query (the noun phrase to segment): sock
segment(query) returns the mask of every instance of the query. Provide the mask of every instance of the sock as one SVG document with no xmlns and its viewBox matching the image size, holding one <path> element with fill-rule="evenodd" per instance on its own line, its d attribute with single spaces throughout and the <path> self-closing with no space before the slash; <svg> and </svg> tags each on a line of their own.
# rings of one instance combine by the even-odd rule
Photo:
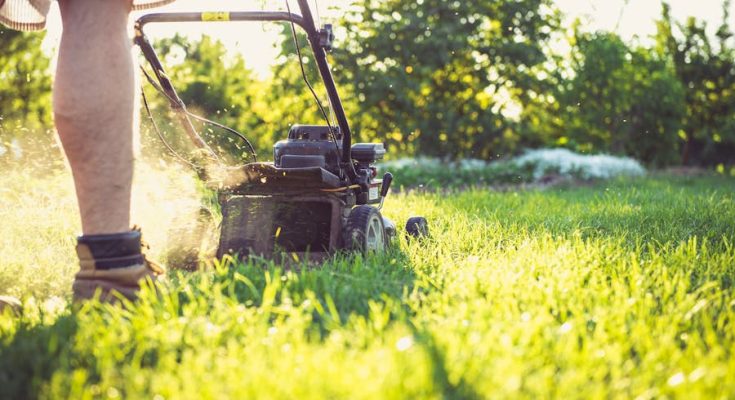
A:
<svg viewBox="0 0 735 400">
<path fill-rule="evenodd" d="M 114 234 L 84 235 L 78 237 L 76 250 L 80 261 L 81 269 L 107 270 L 127 267 L 144 263 L 144 259 L 141 251 L 141 233 L 137 229 L 132 231 Z"/>
</svg>

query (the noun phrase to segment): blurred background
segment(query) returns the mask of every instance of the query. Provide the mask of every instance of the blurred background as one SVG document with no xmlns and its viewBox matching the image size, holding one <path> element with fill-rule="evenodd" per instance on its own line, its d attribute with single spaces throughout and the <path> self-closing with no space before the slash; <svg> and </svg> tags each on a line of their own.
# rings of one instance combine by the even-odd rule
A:
<svg viewBox="0 0 735 400">
<path fill-rule="evenodd" d="M 636 0 L 511 0 L 449 1 L 445 0 L 312 0 L 319 22 L 335 24 L 336 41 L 330 59 L 347 113 L 359 141 L 385 141 L 391 158 L 426 156 L 452 161 L 469 158 L 490 161 L 512 157 L 528 149 L 564 148 L 583 154 L 604 153 L 635 158 L 653 169 L 674 166 L 700 166 L 730 173 L 735 163 L 735 41 L 732 30 L 734 8 L 729 0 Z M 324 123 L 303 80 L 289 24 L 212 23 L 151 26 L 147 32 L 182 98 L 194 112 L 239 130 L 254 143 L 259 154 L 267 157 L 275 141 L 285 137 L 291 123 Z M 61 30 L 56 9 L 52 10 L 46 32 L 24 33 L 0 29 L 0 162 L 61 166 L 63 158 L 55 139 L 50 102 L 55 50 Z M 184 155 L 191 150 L 170 115 L 166 100 L 141 79 L 154 118 L 170 144 Z M 244 147 L 231 136 L 211 126 L 199 125 L 206 138 L 237 161 L 246 158 Z M 167 162 L 170 158 L 143 112 L 141 134 L 144 157 Z M 266 9 L 285 10 L 284 1 L 210 1 L 205 9 L 242 10 Z M 323 103 L 328 103 L 304 36 L 298 34 L 307 73 Z M 203 10 L 202 1 L 182 0 L 160 10 Z"/>
</svg>

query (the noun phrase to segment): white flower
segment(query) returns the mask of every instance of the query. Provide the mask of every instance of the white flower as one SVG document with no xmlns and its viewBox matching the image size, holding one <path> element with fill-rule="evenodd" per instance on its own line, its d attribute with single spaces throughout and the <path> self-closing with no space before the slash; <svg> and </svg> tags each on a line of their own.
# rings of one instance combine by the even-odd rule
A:
<svg viewBox="0 0 735 400">
<path fill-rule="evenodd" d="M 461 170 L 470 171 L 481 170 L 488 167 L 488 163 L 486 161 L 478 159 L 462 159 L 456 163 L 455 167 Z"/>
<path fill-rule="evenodd" d="M 512 160 L 519 166 L 525 166 L 530 165 L 534 166 L 533 175 L 535 180 L 550 172 L 554 172 L 564 176 L 586 179 L 606 179 L 618 176 L 641 176 L 645 174 L 645 169 L 635 160 L 625 157 L 617 157 L 603 154 L 597 155 L 582 155 L 563 148 L 557 149 L 542 149 L 528 151 L 523 155 Z"/>
</svg>

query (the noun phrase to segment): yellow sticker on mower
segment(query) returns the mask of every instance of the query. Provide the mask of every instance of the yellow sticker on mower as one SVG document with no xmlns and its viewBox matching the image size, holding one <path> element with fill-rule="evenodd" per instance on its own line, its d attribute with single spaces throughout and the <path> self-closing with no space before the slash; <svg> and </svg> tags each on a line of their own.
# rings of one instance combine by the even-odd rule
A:
<svg viewBox="0 0 735 400">
<path fill-rule="evenodd" d="M 230 19 L 230 13 L 228 12 L 202 12 L 201 16 L 201 20 L 204 21 L 229 21 Z"/>
</svg>

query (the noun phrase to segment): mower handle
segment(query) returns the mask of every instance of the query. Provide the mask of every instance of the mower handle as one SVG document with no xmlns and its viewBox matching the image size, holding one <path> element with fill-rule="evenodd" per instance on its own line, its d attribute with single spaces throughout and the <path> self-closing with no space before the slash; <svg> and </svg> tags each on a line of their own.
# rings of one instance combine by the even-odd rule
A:
<svg viewBox="0 0 735 400">
<path fill-rule="evenodd" d="M 134 42 L 141 48 L 146 59 L 153 65 L 155 75 L 171 99 L 173 108 L 183 108 L 183 103 L 176 93 L 166 75 L 152 47 L 143 33 L 143 26 L 149 23 L 188 22 L 264 21 L 281 22 L 292 22 L 305 30 L 321 77 L 326 89 L 335 116 L 342 135 L 342 165 L 353 182 L 357 177 L 351 154 L 351 131 L 326 56 L 326 50 L 322 44 L 320 32 L 316 26 L 308 4 L 308 0 L 297 0 L 302 15 L 286 12 L 264 11 L 230 12 L 182 12 L 146 14 L 137 19 L 134 26 L 135 36 Z M 193 130 L 190 121 L 186 130 Z"/>
<path fill-rule="evenodd" d="M 283 12 L 255 11 L 247 12 L 182 12 L 156 13 L 146 14 L 137 19 L 135 25 L 136 29 L 142 29 L 147 23 L 187 22 L 222 22 L 245 21 L 284 22 L 293 22 L 309 32 L 305 25 L 304 20 L 300 15 Z"/>
</svg>

